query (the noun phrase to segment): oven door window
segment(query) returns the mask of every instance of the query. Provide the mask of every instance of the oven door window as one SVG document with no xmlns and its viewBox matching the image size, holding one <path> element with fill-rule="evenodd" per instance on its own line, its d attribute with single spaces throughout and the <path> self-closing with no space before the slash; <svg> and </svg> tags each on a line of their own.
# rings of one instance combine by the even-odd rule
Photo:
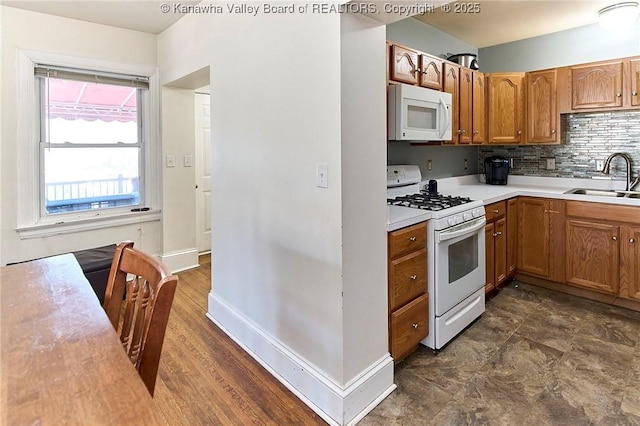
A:
<svg viewBox="0 0 640 426">
<path fill-rule="evenodd" d="M 453 283 L 464 277 L 478 268 L 478 235 L 476 234 L 448 246 L 448 260 L 449 274 L 448 282 Z"/>
</svg>

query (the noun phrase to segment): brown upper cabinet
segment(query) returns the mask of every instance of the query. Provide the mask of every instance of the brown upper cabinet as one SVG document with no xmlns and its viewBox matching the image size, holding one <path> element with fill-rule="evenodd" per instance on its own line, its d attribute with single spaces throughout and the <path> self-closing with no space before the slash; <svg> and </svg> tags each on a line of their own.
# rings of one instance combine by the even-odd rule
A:
<svg viewBox="0 0 640 426">
<path fill-rule="evenodd" d="M 526 113 L 527 126 L 526 131 L 527 139 L 527 143 L 534 143 L 551 144 L 560 142 L 559 133 L 560 118 L 557 106 L 557 70 L 554 69 L 540 71 L 530 72 L 526 74 Z"/>
<path fill-rule="evenodd" d="M 442 59 L 425 54 L 420 54 L 420 72 L 419 85 L 425 87 L 437 90 L 442 90 L 443 80 L 443 61 Z"/>
<path fill-rule="evenodd" d="M 472 101 L 473 105 L 472 112 L 472 143 L 477 144 L 487 143 L 487 101 L 486 78 L 484 73 L 477 71 L 473 71 L 473 78 Z"/>
<path fill-rule="evenodd" d="M 487 129 L 486 116 L 486 87 L 484 74 L 467 68 L 444 62 L 444 91 L 452 94 L 452 137 L 452 141 L 445 142 L 445 144 L 465 144 L 486 142 Z"/>
<path fill-rule="evenodd" d="M 640 97 L 639 93 L 640 85 L 640 59 L 630 60 L 630 72 L 631 80 L 630 78 L 631 86 L 631 106 L 640 106 Z"/>
<path fill-rule="evenodd" d="M 417 84 L 419 76 L 419 57 L 418 52 L 398 45 L 392 44 L 390 48 L 390 57 L 391 61 L 390 66 L 390 72 L 389 79 L 395 81 L 410 84 Z"/>
<path fill-rule="evenodd" d="M 572 95 L 572 109 L 577 110 L 609 107 L 616 108 L 622 107 L 623 103 L 623 66 L 622 61 L 616 61 L 612 62 L 600 63 L 593 65 L 584 65 L 571 67 Z"/>
<path fill-rule="evenodd" d="M 444 72 L 443 91 L 452 94 L 452 140 L 443 142 L 445 144 L 453 144 L 458 142 L 460 131 L 459 125 L 460 109 L 460 66 L 453 64 L 445 63 L 443 67 Z"/>
<path fill-rule="evenodd" d="M 496 144 L 504 144 L 521 143 L 525 142 L 524 133 L 524 73 L 492 73 L 487 76 L 488 85 L 488 121 L 489 143 Z"/>
<path fill-rule="evenodd" d="M 570 67 L 571 101 L 569 108 L 575 112 L 590 110 L 610 110 L 634 108 L 640 106 L 638 91 L 640 79 L 640 58 L 625 58 L 609 61 L 605 61 L 579 65 Z"/>
<path fill-rule="evenodd" d="M 640 57 L 625 58 L 536 71 L 515 73 L 492 73 L 484 74 L 417 50 L 387 41 L 387 54 L 389 61 L 387 72 L 388 80 L 413 85 L 418 85 L 452 94 L 452 140 L 443 144 L 561 144 L 562 138 L 560 114 L 577 112 L 634 109 L 640 108 Z"/>
<path fill-rule="evenodd" d="M 408 84 L 417 85 L 438 90 L 442 90 L 443 76 L 443 60 L 439 58 L 411 49 L 395 44 L 390 44 L 390 54 L 391 62 L 389 66 L 389 80 L 400 82 Z"/>
</svg>

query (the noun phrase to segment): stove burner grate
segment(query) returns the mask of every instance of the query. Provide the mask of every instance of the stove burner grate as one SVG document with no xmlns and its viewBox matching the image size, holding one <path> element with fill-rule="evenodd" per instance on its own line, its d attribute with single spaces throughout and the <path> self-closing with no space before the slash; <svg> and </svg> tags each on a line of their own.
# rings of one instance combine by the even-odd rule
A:
<svg viewBox="0 0 640 426">
<path fill-rule="evenodd" d="M 437 211 L 468 203 L 472 201 L 469 197 L 464 197 L 448 196 L 440 194 L 433 194 L 422 190 L 421 193 L 412 194 L 403 196 L 399 196 L 395 198 L 387 198 L 387 204 L 433 211 Z"/>
</svg>

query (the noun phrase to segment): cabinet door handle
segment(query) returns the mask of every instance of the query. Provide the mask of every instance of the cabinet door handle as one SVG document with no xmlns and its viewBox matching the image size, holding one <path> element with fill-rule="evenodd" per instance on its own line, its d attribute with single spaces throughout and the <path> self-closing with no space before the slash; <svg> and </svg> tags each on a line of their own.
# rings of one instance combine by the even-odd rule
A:
<svg viewBox="0 0 640 426">
<path fill-rule="evenodd" d="M 417 237 L 413 236 L 409 238 L 410 241 L 415 242 L 417 239 Z"/>
<path fill-rule="evenodd" d="M 549 210 L 545 209 L 544 212 L 547 213 L 560 213 L 559 211 L 551 210 Z"/>
<path fill-rule="evenodd" d="M 413 323 L 412 326 L 414 329 L 418 329 L 419 326 L 418 323 Z"/>
<path fill-rule="evenodd" d="M 415 280 L 417 279 L 417 275 L 411 275 L 410 278 L 411 280 Z"/>
<path fill-rule="evenodd" d="M 612 236 L 612 240 L 615 241 L 617 241 L 617 236 Z"/>
<path fill-rule="evenodd" d="M 635 243 L 635 239 L 634 238 L 630 238 L 632 239 L 629 239 L 630 244 L 631 243 Z"/>
</svg>

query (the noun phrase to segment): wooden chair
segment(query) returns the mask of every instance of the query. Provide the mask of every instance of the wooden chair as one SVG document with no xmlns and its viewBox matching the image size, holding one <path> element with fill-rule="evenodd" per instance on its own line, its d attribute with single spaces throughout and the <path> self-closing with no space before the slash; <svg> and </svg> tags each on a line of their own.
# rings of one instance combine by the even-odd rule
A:
<svg viewBox="0 0 640 426">
<path fill-rule="evenodd" d="M 124 348 L 150 393 L 153 396 L 163 341 L 178 280 L 177 276 L 169 274 L 161 263 L 148 255 L 133 248 L 133 242 L 127 241 L 119 244 L 115 252 L 108 279 L 103 308 L 116 331 L 119 335 Z M 134 275 L 133 280 L 127 281 L 128 274 Z"/>
</svg>

